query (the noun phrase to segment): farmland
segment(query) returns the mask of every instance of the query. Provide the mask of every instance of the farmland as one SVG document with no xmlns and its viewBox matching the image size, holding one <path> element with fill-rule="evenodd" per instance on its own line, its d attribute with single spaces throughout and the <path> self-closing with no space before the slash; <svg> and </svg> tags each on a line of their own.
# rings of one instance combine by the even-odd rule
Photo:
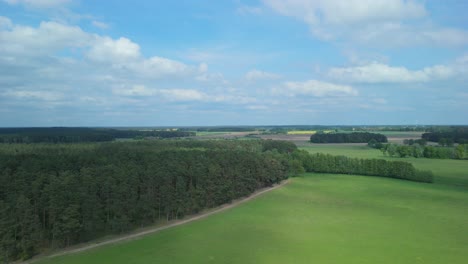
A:
<svg viewBox="0 0 468 264">
<path fill-rule="evenodd" d="M 466 258 L 467 233 L 465 229 L 468 193 L 467 160 L 390 157 L 364 143 L 310 143 L 308 134 L 269 133 L 253 135 L 251 131 L 200 131 L 198 135 L 189 139 L 169 140 L 140 139 L 111 143 L 43 144 L 2 144 L 4 194 L 9 195 L 5 201 L 15 201 L 15 192 L 7 191 L 14 188 L 25 191 L 12 206 L 2 205 L 5 213 L 1 219 L 19 219 L 20 224 L 10 223 L 19 232 L 18 236 L 3 224 L 4 236 L 16 239 L 19 243 L 4 242 L 3 247 L 18 258 L 28 259 L 17 253 L 24 249 L 24 254 L 44 254 L 31 260 L 38 263 L 146 263 L 156 261 L 162 263 L 203 263 L 207 262 L 236 263 L 308 263 L 313 260 L 323 263 L 395 263 L 413 263 L 462 263 Z M 289 177 L 288 184 L 242 204 L 233 203 L 227 210 L 213 214 L 212 208 L 249 195 L 258 188 L 266 187 Z M 409 137 L 417 138 L 418 132 L 391 132 L 387 134 L 397 143 Z M 28 236 L 23 232 L 28 225 L 41 228 L 32 229 L 38 236 Z M 79 253 L 65 254 L 69 249 L 92 246 Z M 21 212 L 33 212 L 34 218 L 21 218 Z M 105 196 L 99 190 L 111 186 L 113 191 Z M 40 178 L 35 178 L 38 163 L 43 172 Z M 75 189 L 81 188 L 78 196 L 69 196 Z M 50 166 L 60 156 L 60 166 Z M 115 195 L 120 190 L 125 190 L 125 195 Z M 23 211 L 14 208 L 19 204 L 24 207 Z M 259 140 L 264 139 L 282 139 L 286 141 Z M 36 188 L 32 194 L 27 194 L 30 188 Z M 99 241 L 105 245 L 93 247 Z M 52 218 L 54 214 L 67 217 Z M 75 211 L 71 211 L 69 204 L 74 205 Z M 52 176 L 57 169 L 59 177 Z M 93 199 L 91 204 L 84 198 Z M 198 221 L 189 221 L 194 216 Z M 406 180 L 435 183 L 411 182 Z"/>
<path fill-rule="evenodd" d="M 290 135 L 311 135 L 317 133 L 317 131 L 315 130 L 291 130 L 293 131 L 288 131 L 287 134 Z"/>
<path fill-rule="evenodd" d="M 347 175 L 325 174 L 307 174 L 291 179 L 289 184 L 232 209 L 195 222 L 146 236 L 140 239 L 101 247 L 85 252 L 43 260 L 38 263 L 146 263 L 150 262 L 167 263 L 308 263 L 312 261 L 323 263 L 465 263 L 468 258 L 468 231 L 465 226 L 468 221 L 468 191 L 468 162 L 464 160 L 452 160 L 407 158 L 403 159 L 386 157 L 378 150 L 372 149 L 363 144 L 303 144 L 301 148 L 311 153 L 326 153 L 361 158 L 381 158 L 389 160 L 404 160 L 412 163 L 416 168 L 434 171 L 435 184 L 416 183 L 392 179 Z"/>
<path fill-rule="evenodd" d="M 228 211 L 203 220 L 151 235 L 137 240 L 99 248 L 78 254 L 47 259 L 39 263 L 150 263 L 308 263 L 312 261 L 323 263 L 464 263 L 467 258 L 468 231 L 465 227 L 468 217 L 467 192 L 457 187 L 435 184 L 424 184 L 388 179 L 358 176 L 323 174 L 307 174 L 291 180 L 288 185 Z"/>
</svg>

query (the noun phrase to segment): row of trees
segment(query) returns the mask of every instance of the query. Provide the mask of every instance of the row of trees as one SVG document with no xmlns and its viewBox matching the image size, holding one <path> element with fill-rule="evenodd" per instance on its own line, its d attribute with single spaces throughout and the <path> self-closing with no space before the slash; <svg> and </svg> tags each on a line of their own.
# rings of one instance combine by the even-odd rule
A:
<svg viewBox="0 0 468 264">
<path fill-rule="evenodd" d="M 450 159 L 464 159 L 468 149 L 468 145 L 463 145 L 461 144 L 456 147 L 446 147 L 426 146 L 422 146 L 418 144 L 408 145 L 399 145 L 390 143 L 388 144 L 384 144 L 380 149 L 384 155 L 388 155 L 392 157 L 396 156 L 404 158 L 406 157 L 425 158 Z"/>
<path fill-rule="evenodd" d="M 408 145 L 413 145 L 417 144 L 418 145 L 423 146 L 427 145 L 427 141 L 424 139 L 404 139 L 403 142 L 403 144 Z"/>
<path fill-rule="evenodd" d="M 344 156 L 335 156 L 328 154 L 317 153 L 310 155 L 306 152 L 297 150 L 293 156 L 297 157 L 298 160 L 301 160 L 305 171 L 310 172 L 349 174 L 375 176 L 394 178 L 420 182 L 425 182 L 429 183 L 433 182 L 433 174 L 429 171 L 417 171 L 411 163 L 400 161 L 389 161 L 381 159 L 366 159 L 352 158 Z"/>
<path fill-rule="evenodd" d="M 310 137 L 310 141 L 313 143 L 367 143 L 372 140 L 379 142 L 387 142 L 387 138 L 384 134 L 380 134 L 365 132 L 356 132 L 352 133 L 319 133 L 315 134 Z"/>
<path fill-rule="evenodd" d="M 460 127 L 450 131 L 438 132 L 434 132 L 426 133 L 422 134 L 422 139 L 433 142 L 439 142 L 449 144 L 457 143 L 462 144 L 468 144 L 468 128 L 464 127 Z"/>
<path fill-rule="evenodd" d="M 0 143 L 66 143 L 89 142 L 99 142 L 112 141 L 119 138 L 145 138 L 149 137 L 160 138 L 169 138 L 195 136 L 195 132 L 163 130 L 128 130 L 100 128 L 82 128 L 60 127 L 54 127 L 52 128 L 0 128 Z"/>
</svg>

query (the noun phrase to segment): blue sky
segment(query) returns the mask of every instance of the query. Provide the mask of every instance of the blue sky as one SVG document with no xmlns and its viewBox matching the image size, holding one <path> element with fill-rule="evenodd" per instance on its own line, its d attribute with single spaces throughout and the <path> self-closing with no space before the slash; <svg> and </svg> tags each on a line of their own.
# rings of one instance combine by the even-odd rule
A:
<svg viewBox="0 0 468 264">
<path fill-rule="evenodd" d="M 209 0 L 155 1 L 19 0 L 0 0 L 0 126 L 186 126 L 209 125 L 281 125 L 294 124 L 315 125 L 340 124 L 344 125 L 401 124 L 468 124 L 468 20 L 465 13 L 468 8 L 468 1 L 408 0 L 309 0 L 213 1 Z"/>
</svg>

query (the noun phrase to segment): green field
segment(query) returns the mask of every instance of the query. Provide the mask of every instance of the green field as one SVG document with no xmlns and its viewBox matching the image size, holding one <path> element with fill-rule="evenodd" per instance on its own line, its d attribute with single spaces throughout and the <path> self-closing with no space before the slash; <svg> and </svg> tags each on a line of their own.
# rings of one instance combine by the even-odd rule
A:
<svg viewBox="0 0 468 264">
<path fill-rule="evenodd" d="M 147 236 L 141 239 L 95 249 L 82 253 L 45 260 L 39 263 L 313 263 L 465 263 L 468 259 L 468 213 L 468 193 L 460 188 L 436 184 L 424 184 L 384 178 L 325 174 L 308 174 L 302 177 L 292 179 L 290 184 L 233 209 L 196 222 Z"/>
</svg>

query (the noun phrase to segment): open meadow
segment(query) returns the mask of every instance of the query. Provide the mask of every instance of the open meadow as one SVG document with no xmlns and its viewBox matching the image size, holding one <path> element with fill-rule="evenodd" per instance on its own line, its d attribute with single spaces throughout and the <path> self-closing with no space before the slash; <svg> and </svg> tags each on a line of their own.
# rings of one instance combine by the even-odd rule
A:
<svg viewBox="0 0 468 264">
<path fill-rule="evenodd" d="M 292 178 L 289 184 L 232 209 L 195 222 L 146 236 L 140 239 L 97 248 L 90 251 L 43 260 L 38 263 L 312 263 L 465 263 L 468 258 L 468 230 L 466 226 L 468 219 L 468 193 L 465 188 L 446 184 L 427 184 L 384 178 L 349 175 L 321 174 L 306 174 L 300 177 Z M 459 173 L 446 166 L 445 174 Z M 443 173 L 439 172 L 438 179 L 443 178 Z"/>
</svg>

